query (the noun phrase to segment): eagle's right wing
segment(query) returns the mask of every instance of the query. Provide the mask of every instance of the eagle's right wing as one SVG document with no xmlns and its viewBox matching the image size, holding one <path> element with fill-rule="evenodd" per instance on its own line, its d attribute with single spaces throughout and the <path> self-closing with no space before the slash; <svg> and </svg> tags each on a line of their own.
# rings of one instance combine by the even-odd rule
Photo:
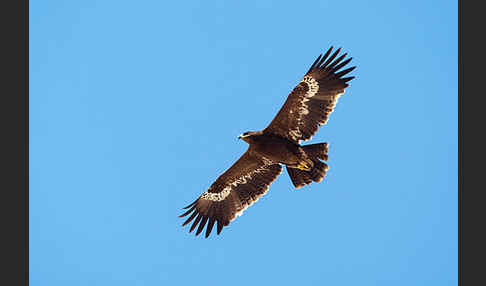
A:
<svg viewBox="0 0 486 286">
<path fill-rule="evenodd" d="M 282 171 L 282 167 L 278 164 L 267 159 L 253 154 L 248 150 L 225 172 L 195 201 L 184 209 L 190 209 L 179 217 L 183 217 L 192 214 L 183 224 L 183 227 L 195 219 L 190 229 L 190 233 L 199 225 L 195 235 L 199 235 L 208 221 L 205 237 L 208 237 L 216 221 L 217 224 L 217 234 L 219 235 L 223 227 L 227 225 L 261 197 L 265 194 L 269 186 Z"/>
<path fill-rule="evenodd" d="M 343 67 L 350 62 L 352 58 L 342 61 L 347 55 L 346 53 L 335 59 L 341 49 L 336 50 L 331 56 L 332 46 L 324 56 L 319 56 L 305 75 L 299 84 L 292 90 L 284 104 L 270 124 L 262 132 L 277 134 L 298 144 L 300 140 L 308 140 L 315 134 L 321 124 L 325 124 L 337 103 L 339 96 L 343 94 L 345 90 L 348 86 L 347 82 L 355 77 L 342 77 L 352 71 L 356 67 L 352 67 L 339 71 Z"/>
</svg>

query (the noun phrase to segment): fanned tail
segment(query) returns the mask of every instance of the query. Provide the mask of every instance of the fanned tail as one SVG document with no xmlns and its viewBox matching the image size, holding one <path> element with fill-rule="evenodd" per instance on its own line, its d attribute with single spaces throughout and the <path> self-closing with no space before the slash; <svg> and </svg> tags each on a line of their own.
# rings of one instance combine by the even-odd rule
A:
<svg viewBox="0 0 486 286">
<path fill-rule="evenodd" d="M 320 182 L 325 176 L 328 169 L 328 165 L 320 160 L 328 161 L 328 143 L 327 143 L 309 144 L 311 145 L 302 146 L 308 157 L 313 161 L 314 165 L 311 170 L 307 171 L 302 170 L 293 168 L 286 167 L 292 182 L 297 189 L 313 182 Z"/>
</svg>

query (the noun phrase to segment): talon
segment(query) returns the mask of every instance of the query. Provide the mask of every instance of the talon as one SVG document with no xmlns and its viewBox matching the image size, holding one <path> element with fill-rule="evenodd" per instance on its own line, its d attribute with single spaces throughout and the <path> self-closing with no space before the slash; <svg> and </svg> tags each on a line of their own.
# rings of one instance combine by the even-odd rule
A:
<svg viewBox="0 0 486 286">
<path fill-rule="evenodd" d="M 298 169 L 306 171 L 310 170 L 311 168 L 308 164 L 304 162 L 304 163 L 299 164 L 297 167 Z"/>
<path fill-rule="evenodd" d="M 309 165 L 309 169 L 312 169 L 314 166 L 314 162 L 311 160 L 308 161 Z"/>
</svg>

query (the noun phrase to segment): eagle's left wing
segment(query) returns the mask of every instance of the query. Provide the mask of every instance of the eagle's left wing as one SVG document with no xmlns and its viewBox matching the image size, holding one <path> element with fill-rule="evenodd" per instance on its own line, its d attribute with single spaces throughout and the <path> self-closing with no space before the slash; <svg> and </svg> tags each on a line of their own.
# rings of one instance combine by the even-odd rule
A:
<svg viewBox="0 0 486 286">
<path fill-rule="evenodd" d="M 326 123 L 330 114 L 332 113 L 340 95 L 342 95 L 348 86 L 347 82 L 355 77 L 342 77 L 355 69 L 353 67 L 338 71 L 350 62 L 352 58 L 342 61 L 348 54 L 344 54 L 335 60 L 341 49 L 337 50 L 329 57 L 332 50 L 332 46 L 324 55 L 319 56 L 310 68 L 301 81 L 292 91 L 288 96 L 284 104 L 278 113 L 269 125 L 262 131 L 265 133 L 271 133 L 279 135 L 297 143 L 301 140 L 308 140 L 315 134 L 319 126 Z"/>
<path fill-rule="evenodd" d="M 198 226 L 196 235 L 199 235 L 208 222 L 205 236 L 208 237 L 215 223 L 217 223 L 217 234 L 219 235 L 223 227 L 227 225 L 261 197 L 265 194 L 269 186 L 282 171 L 282 167 L 278 164 L 267 159 L 254 154 L 249 149 L 225 172 L 195 201 L 184 209 L 190 209 L 179 217 L 183 217 L 192 214 L 183 224 L 184 226 L 195 219 L 190 229 L 190 233 Z"/>
</svg>

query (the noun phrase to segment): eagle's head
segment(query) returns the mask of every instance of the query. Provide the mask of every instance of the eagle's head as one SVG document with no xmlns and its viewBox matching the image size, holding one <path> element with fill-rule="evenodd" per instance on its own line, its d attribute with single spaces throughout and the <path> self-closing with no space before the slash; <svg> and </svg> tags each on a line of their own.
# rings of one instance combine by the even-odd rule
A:
<svg viewBox="0 0 486 286">
<path fill-rule="evenodd" d="M 243 133 L 238 136 L 238 139 L 241 139 L 248 143 L 252 140 L 252 137 L 256 135 L 260 135 L 262 133 L 259 131 L 248 131 Z"/>
</svg>

